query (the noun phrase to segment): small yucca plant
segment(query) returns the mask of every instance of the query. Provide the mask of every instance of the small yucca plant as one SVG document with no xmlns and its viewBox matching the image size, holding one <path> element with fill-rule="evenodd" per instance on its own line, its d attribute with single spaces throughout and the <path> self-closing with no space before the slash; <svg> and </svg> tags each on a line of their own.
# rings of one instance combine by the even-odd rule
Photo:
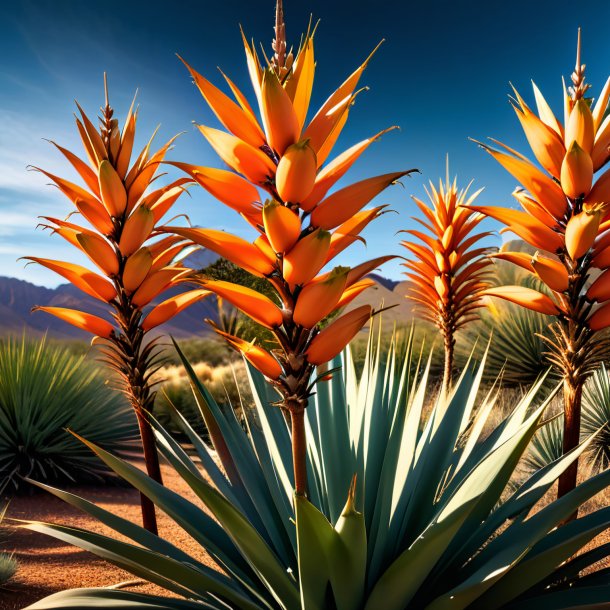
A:
<svg viewBox="0 0 610 610">
<path fill-rule="evenodd" d="M 470 205 L 481 191 L 468 195 L 469 187 L 459 192 L 456 179 L 451 184 L 448 169 L 445 184 L 441 180 L 437 190 L 432 182 L 426 191 L 430 205 L 413 196 L 424 218 L 413 218 L 428 231 L 410 230 L 403 231 L 418 239 L 421 244 L 403 240 L 402 244 L 416 258 L 402 263 L 408 270 L 405 275 L 410 279 L 405 297 L 415 304 L 415 311 L 420 317 L 433 323 L 439 330 L 443 338 L 445 355 L 442 387 L 448 391 L 452 378 L 456 332 L 479 318 L 478 311 L 484 305 L 480 295 L 488 285 L 488 269 L 491 261 L 485 256 L 491 252 L 490 248 L 478 246 L 480 241 L 491 233 L 485 232 L 471 234 L 485 217 L 471 209 Z"/>
<path fill-rule="evenodd" d="M 287 49 L 281 0 L 276 9 L 276 34 L 273 57 L 261 62 L 255 48 L 244 39 L 248 69 L 258 105 L 260 119 L 235 84 L 226 76 L 232 99 L 186 63 L 191 76 L 213 113 L 228 131 L 198 125 L 200 131 L 229 170 L 175 163 L 217 199 L 241 214 L 259 235 L 253 242 L 215 229 L 166 227 L 168 231 L 214 251 L 255 276 L 266 278 L 273 288 L 273 298 L 253 289 L 221 280 L 201 279 L 204 288 L 217 294 L 274 335 L 278 348 L 270 351 L 258 343 L 215 329 L 271 382 L 281 396 L 278 404 L 292 420 L 296 491 L 301 495 L 306 493 L 306 469 L 305 410 L 313 389 L 312 372 L 338 354 L 371 317 L 372 308 L 365 304 L 337 318 L 322 329 L 322 321 L 345 306 L 375 282 L 364 277 L 391 257 L 380 257 L 352 268 L 340 267 L 321 273 L 339 253 L 358 240 L 362 230 L 384 212 L 385 206 L 363 209 L 375 196 L 413 170 L 398 171 L 362 180 L 328 194 L 365 150 L 385 132 L 380 133 L 357 144 L 324 165 L 343 128 L 358 92 L 356 88 L 369 59 L 353 72 L 308 120 L 316 63 L 314 59 L 314 31 L 308 30 L 295 54 Z"/>
<path fill-rule="evenodd" d="M 144 309 L 160 294 L 190 272 L 176 261 L 187 245 L 182 237 L 170 236 L 151 241 L 158 233 L 155 227 L 184 191 L 187 179 L 179 179 L 150 192 L 149 187 L 158 175 L 160 165 L 171 146 L 173 138 L 156 152 L 151 152 L 152 139 L 132 163 L 132 157 L 138 112 L 131 106 L 122 131 L 109 104 L 106 88 L 106 101 L 102 108 L 99 126 L 95 126 L 79 106 L 80 118 L 75 119 L 86 155 L 87 162 L 60 146 L 55 145 L 66 158 L 85 184 L 85 188 L 42 170 L 72 202 L 86 225 L 78 225 L 68 221 L 45 216 L 46 226 L 66 240 L 89 258 L 97 268 L 96 273 L 78 264 L 35 257 L 27 258 L 59 274 L 87 294 L 107 305 L 112 322 L 86 312 L 59 307 L 35 307 L 93 334 L 105 361 L 122 379 L 121 387 L 131 403 L 138 419 L 147 471 L 156 480 L 161 482 L 161 473 L 148 414 L 152 409 L 155 394 L 150 379 L 158 362 L 157 339 L 149 339 L 146 334 L 210 292 L 199 289 L 185 292 L 164 301 L 145 313 Z M 142 514 L 147 528 L 156 532 L 154 506 L 143 497 Z"/>
<path fill-rule="evenodd" d="M 0 340 L 0 492 L 13 492 L 22 482 L 22 476 L 49 482 L 65 482 L 102 481 L 112 473 L 98 460 L 84 449 L 82 445 L 68 430 L 84 435 L 111 451 L 121 453 L 133 450 L 138 433 L 135 418 L 123 396 L 108 388 L 97 366 L 81 357 L 73 355 L 59 345 L 49 345 L 46 340 L 30 341 L 24 338 Z"/>
<path fill-rule="evenodd" d="M 498 220 L 538 251 L 534 256 L 524 253 L 505 253 L 504 257 L 535 275 L 547 287 L 544 292 L 521 286 L 508 286 L 490 289 L 486 293 L 556 318 L 551 326 L 552 336 L 545 339 L 549 349 L 549 358 L 562 374 L 564 382 L 564 452 L 574 448 L 579 443 L 582 393 L 585 380 L 608 354 L 609 342 L 601 331 L 610 325 L 610 170 L 593 182 L 594 173 L 603 168 L 610 159 L 610 117 L 606 116 L 610 91 L 610 78 L 595 103 L 586 96 L 589 86 L 585 82 L 584 67 L 581 63 L 579 30 L 576 65 L 572 77 L 572 87 L 563 94 L 565 124 L 559 120 L 534 84 L 534 91 L 538 113 L 533 112 L 516 90 L 513 106 L 540 168 L 517 152 L 501 144 L 505 152 L 482 145 L 527 190 L 519 189 L 513 194 L 524 211 L 498 207 L 474 207 L 480 212 Z M 577 462 L 561 478 L 558 492 L 560 496 L 574 488 L 577 475 Z M 603 272 L 591 285 L 590 280 L 597 271 Z"/>
</svg>

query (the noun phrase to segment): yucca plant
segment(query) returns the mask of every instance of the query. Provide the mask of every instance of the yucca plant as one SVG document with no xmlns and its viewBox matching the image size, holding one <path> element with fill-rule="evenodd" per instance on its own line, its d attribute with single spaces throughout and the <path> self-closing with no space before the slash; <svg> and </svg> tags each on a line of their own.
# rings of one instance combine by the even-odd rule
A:
<svg viewBox="0 0 610 610">
<path fill-rule="evenodd" d="M 6 584 L 14 575 L 19 567 L 16 559 L 10 554 L 4 552 L 0 552 L 0 587 Z M 6 514 L 7 506 L 6 506 L 0 510 L 0 542 L 4 542 L 5 537 L 4 534 L 4 526 L 3 522 Z"/>
<path fill-rule="evenodd" d="M 164 230 L 209 248 L 255 276 L 266 278 L 273 288 L 273 297 L 235 283 L 201 278 L 204 288 L 217 294 L 273 334 L 279 347 L 270 351 L 255 343 L 216 329 L 237 350 L 268 379 L 278 392 L 278 405 L 291 420 L 296 493 L 304 495 L 307 490 L 305 412 L 312 390 L 312 370 L 336 356 L 369 320 L 373 309 L 366 304 L 341 316 L 322 329 L 321 322 L 375 283 L 364 277 L 392 256 L 380 257 L 352 268 L 340 266 L 321 274 L 336 256 L 359 239 L 363 229 L 382 214 L 387 206 L 362 209 L 379 193 L 413 170 L 397 171 L 362 180 L 328 194 L 354 163 L 386 130 L 357 144 L 324 165 L 343 128 L 358 93 L 356 88 L 369 58 L 333 92 L 309 122 L 308 117 L 316 66 L 314 58 L 314 30 L 308 29 L 295 55 L 287 46 L 282 1 L 278 0 L 272 58 L 261 61 L 254 45 L 244 40 L 247 64 L 260 115 L 256 116 L 246 97 L 229 78 L 225 78 L 233 99 L 184 62 L 198 89 L 227 132 L 199 124 L 200 131 L 229 170 L 174 163 L 221 202 L 240 213 L 259 235 L 253 242 L 216 229 L 168 227 Z"/>
<path fill-rule="evenodd" d="M 152 138 L 132 163 L 132 157 L 138 111 L 131 106 L 122 131 L 109 103 L 107 86 L 106 97 L 97 128 L 78 105 L 80 118 L 75 119 L 88 161 L 55 144 L 84 182 L 85 188 L 40 169 L 71 201 L 87 226 L 45 216 L 45 225 L 88 257 L 98 269 L 96 273 L 81 265 L 36 257 L 25 257 L 59 274 L 87 294 L 105 304 L 112 321 L 81 311 L 60 307 L 36 307 L 94 335 L 104 361 L 119 375 L 121 389 L 127 396 L 137 416 L 147 470 L 154 479 L 161 482 L 161 472 L 148 415 L 154 403 L 155 392 L 150 377 L 159 363 L 158 338 L 150 340 L 146 334 L 191 304 L 205 297 L 210 292 L 200 289 L 183 292 L 164 301 L 145 313 L 144 309 L 160 294 L 191 271 L 175 261 L 188 245 L 182 237 L 168 236 L 152 241 L 158 234 L 155 227 L 184 191 L 188 179 L 181 178 L 154 190 L 148 188 L 158 176 L 160 166 L 174 139 L 155 152 L 151 152 Z M 157 528 L 154 506 L 142 497 L 142 516 L 147 528 L 154 532 Z"/>
<path fill-rule="evenodd" d="M 492 234 L 488 232 L 472 233 L 485 217 L 471 209 L 470 205 L 481 191 L 468 195 L 469 186 L 462 190 L 458 190 L 456 177 L 451 184 L 447 160 L 447 175 L 444 185 L 441 180 L 437 190 L 432 182 L 426 192 L 431 205 L 413 197 L 424 218 L 413 218 L 428 231 L 406 230 L 404 232 L 418 239 L 421 244 L 403 240 L 402 244 L 416 259 L 403 262 L 409 282 L 405 297 L 415 304 L 415 311 L 418 316 L 433 323 L 439 330 L 444 342 L 444 365 L 442 386 L 446 392 L 450 386 L 453 370 L 456 332 L 478 319 L 478 310 L 484 306 L 481 296 L 482 291 L 489 286 L 488 272 L 491 262 L 486 256 L 493 250 L 488 247 L 480 247 L 480 240 Z"/>
<path fill-rule="evenodd" d="M 610 484 L 610 471 L 602 472 L 538 511 L 532 510 L 554 482 L 586 448 L 585 444 L 533 474 L 510 494 L 504 491 L 539 424 L 547 403 L 536 404 L 540 380 L 490 435 L 482 432 L 499 396 L 497 387 L 479 397 L 482 366 L 465 368 L 450 395 L 441 395 L 429 406 L 428 365 L 419 362 L 411 340 L 399 349 L 395 342 L 382 360 L 376 337 L 370 341 L 362 376 L 356 376 L 349 350 L 330 365 L 343 367 L 311 399 L 316 409 L 307 409 L 309 500 L 293 491 L 290 426 L 274 404 L 276 394 L 256 369 L 249 368 L 256 405 L 244 430 L 231 411 L 222 411 L 184 361 L 222 468 L 184 419 L 182 424 L 200 458 L 199 467 L 162 428 L 156 428 L 162 453 L 194 492 L 206 509 L 163 487 L 134 466 L 85 441 L 104 462 L 148 496 L 206 550 L 222 571 L 214 570 L 163 539 L 75 495 L 41 484 L 48 491 L 90 514 L 122 536 L 118 539 L 59 524 L 28 523 L 23 526 L 76 545 L 166 589 L 179 599 L 108 589 L 85 589 L 58 593 L 29 607 L 33 610 L 94 607 L 188 609 L 401 610 L 412 608 L 582 608 L 607 601 L 610 589 L 603 572 L 580 578 L 580 572 L 609 554 L 608 544 L 573 558 L 584 545 L 610 526 L 610 508 L 604 508 L 564 525 L 560 525 L 579 505 Z"/>
<path fill-rule="evenodd" d="M 81 357 L 73 355 L 59 345 L 49 345 L 45 338 L 38 341 L 10 339 L 0 340 L 0 493 L 14 492 L 21 484 L 23 476 L 49 482 L 66 482 L 101 481 L 111 476 L 111 472 L 69 433 L 69 429 L 85 436 L 106 449 L 119 454 L 133 450 L 138 433 L 136 422 L 128 404 L 120 394 L 109 389 L 97 366 Z"/>
<path fill-rule="evenodd" d="M 608 354 L 609 342 L 601 331 L 610 325 L 610 169 L 593 182 L 594 174 L 610 161 L 610 117 L 605 117 L 610 95 L 610 78 L 595 103 L 586 96 L 589 89 L 581 60 L 580 32 L 579 30 L 576 64 L 572 77 L 572 87 L 563 94 L 565 126 L 555 115 L 535 84 L 534 91 L 538 113 L 533 112 L 516 90 L 513 105 L 539 167 L 517 152 L 499 143 L 507 152 L 482 145 L 526 190 L 518 189 L 514 194 L 524 211 L 498 207 L 474 207 L 480 212 L 498 220 L 538 251 L 534 256 L 522 253 L 505 253 L 505 257 L 535 275 L 548 289 L 544 292 L 520 286 L 508 286 L 490 289 L 487 293 L 556 318 L 551 325 L 552 337 L 546 339 L 550 359 L 562 374 L 564 382 L 564 452 L 570 451 L 579 443 L 583 386 L 588 376 Z M 577 461 L 560 478 L 558 490 L 560 496 L 574 488 L 577 476 Z M 600 270 L 601 274 L 591 285 L 592 274 Z"/>
</svg>

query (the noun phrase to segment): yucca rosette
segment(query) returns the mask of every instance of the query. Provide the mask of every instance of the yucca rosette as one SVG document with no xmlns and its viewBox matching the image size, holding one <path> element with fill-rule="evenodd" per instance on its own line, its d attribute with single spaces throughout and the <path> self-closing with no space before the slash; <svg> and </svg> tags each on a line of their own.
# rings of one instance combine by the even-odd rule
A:
<svg viewBox="0 0 610 610">
<path fill-rule="evenodd" d="M 445 353 L 443 388 L 448 391 L 451 381 L 456 331 L 478 318 L 478 309 L 484 306 L 481 292 L 489 286 L 487 279 L 491 262 L 486 256 L 492 249 L 479 244 L 491 232 L 474 232 L 485 217 L 471 208 L 471 204 L 481 191 L 469 194 L 469 188 L 458 190 L 456 178 L 451 184 L 448 177 L 444 183 L 440 181 L 438 189 L 431 183 L 426 191 L 430 204 L 413 197 L 423 217 L 413 217 L 426 231 L 414 229 L 402 231 L 418 241 L 405 240 L 401 243 L 413 257 L 401 264 L 407 269 L 408 284 L 405 297 L 413 303 L 416 315 L 434 324 L 439 330 L 443 338 Z"/>
<path fill-rule="evenodd" d="M 504 286 L 487 290 L 488 295 L 505 299 L 522 306 L 557 318 L 552 326 L 553 338 L 549 340 L 550 358 L 564 375 L 565 418 L 564 451 L 570 450 L 579 443 L 581 393 L 584 380 L 608 354 L 608 342 L 600 331 L 610 326 L 610 290 L 608 286 L 610 259 L 610 170 L 595 176 L 610 160 L 610 118 L 607 113 L 610 90 L 610 78 L 596 100 L 586 97 L 589 86 L 584 79 L 584 67 L 580 59 L 580 36 L 579 32 L 576 66 L 572 76 L 572 86 L 563 92 L 563 121 L 558 118 L 534 84 L 534 94 L 537 112 L 533 110 L 516 91 L 512 103 L 534 155 L 535 162 L 499 142 L 502 150 L 482 145 L 521 185 L 513 194 L 523 211 L 498 207 L 475 207 L 478 211 L 505 224 L 506 228 L 539 251 L 533 256 L 511 251 L 496 255 L 522 267 L 534 275 L 546 288 L 543 292 L 516 286 Z M 576 463 L 560 480 L 559 491 L 561 496 L 574 487 L 576 479 Z"/>
<path fill-rule="evenodd" d="M 258 107 L 258 115 L 235 84 L 225 76 L 232 98 L 187 65 L 196 86 L 226 131 L 200 125 L 199 129 L 229 170 L 178 164 L 186 173 L 220 201 L 240 214 L 259 234 L 253 242 L 215 229 L 168 227 L 164 229 L 218 253 L 254 275 L 266 278 L 276 291 L 274 300 L 247 288 L 220 281 L 202 281 L 202 285 L 275 334 L 279 348 L 269 351 L 229 336 L 226 340 L 267 377 L 281 395 L 280 406 L 292 415 L 294 442 L 302 437 L 303 413 L 313 388 L 312 379 L 314 369 L 335 357 L 368 321 L 373 310 L 368 306 L 338 317 L 321 332 L 325 319 L 338 311 L 373 283 L 364 276 L 390 257 L 382 257 L 354 269 L 332 266 L 332 260 L 360 237 L 364 228 L 383 213 L 386 206 L 364 209 L 371 200 L 410 171 L 398 171 L 365 179 L 331 192 L 334 185 L 382 132 L 357 144 L 327 163 L 330 153 L 345 124 L 357 92 L 356 88 L 369 59 L 357 68 L 309 120 L 309 107 L 315 72 L 313 31 L 306 33 L 296 54 L 276 51 L 272 59 L 262 64 L 254 47 L 244 39 L 247 64 Z M 305 493 L 304 456 L 295 457 L 295 486 L 298 493 Z M 273 48 L 286 50 L 285 40 L 278 35 Z"/>
<path fill-rule="evenodd" d="M 138 418 L 149 475 L 160 482 L 161 478 L 152 432 L 147 417 L 153 406 L 155 394 L 150 378 L 156 363 L 158 337 L 148 340 L 145 335 L 191 304 L 205 297 L 210 292 L 200 288 L 175 295 L 150 308 L 150 303 L 191 272 L 178 261 L 190 242 L 182 237 L 159 234 L 156 227 L 184 191 L 189 179 L 180 178 L 164 186 L 150 189 L 173 139 L 153 153 L 151 140 L 132 162 L 132 154 L 138 113 L 132 105 L 121 130 L 106 97 L 99 126 L 95 126 L 80 107 L 76 123 L 84 148 L 84 159 L 55 144 L 81 178 L 83 187 L 38 168 L 71 200 L 77 210 L 70 216 L 70 221 L 44 216 L 44 226 L 70 243 L 93 263 L 95 270 L 73 263 L 36 257 L 25 257 L 57 273 L 90 296 L 104 303 L 110 313 L 106 319 L 87 312 L 57 307 L 36 307 L 92 334 L 105 362 L 122 378 L 122 389 L 130 399 Z M 154 506 L 148 501 L 148 508 L 143 507 L 145 526 L 152 531 L 156 530 Z M 72 222 L 76 215 L 82 217 L 83 225 Z"/>
</svg>

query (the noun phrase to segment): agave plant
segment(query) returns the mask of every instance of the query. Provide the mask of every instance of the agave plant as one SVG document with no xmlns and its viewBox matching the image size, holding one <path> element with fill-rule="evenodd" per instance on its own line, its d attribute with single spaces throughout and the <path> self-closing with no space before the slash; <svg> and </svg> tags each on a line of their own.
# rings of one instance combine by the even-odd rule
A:
<svg viewBox="0 0 610 610">
<path fill-rule="evenodd" d="M 274 391 L 254 367 L 249 368 L 256 405 L 244 429 L 230 410 L 222 411 L 184 360 L 222 468 L 184 419 L 182 423 L 201 461 L 198 466 L 161 427 L 156 428 L 162 453 L 189 485 L 206 510 L 157 483 L 136 467 L 85 441 L 102 460 L 152 500 L 204 548 L 222 570 L 216 571 L 167 541 L 75 495 L 41 484 L 45 489 L 96 518 L 120 535 L 119 539 L 67 526 L 29 522 L 24 525 L 92 552 L 172 592 L 172 598 L 108 589 L 84 589 L 57 593 L 30 606 L 31 610 L 98 607 L 188 609 L 207 608 L 314 610 L 403 610 L 409 608 L 587 608 L 608 599 L 610 586 L 595 574 L 580 578 L 579 573 L 609 553 L 606 545 L 574 558 L 574 554 L 610 524 L 610 508 L 604 508 L 564 525 L 560 525 L 580 504 L 610 484 L 610 470 L 600 473 L 536 512 L 533 507 L 586 448 L 585 444 L 531 475 L 510 495 L 504 491 L 547 406 L 535 402 L 541 379 L 491 434 L 482 431 L 499 395 L 496 387 L 479 397 L 483 365 L 465 369 L 449 395 L 441 395 L 429 406 L 428 365 L 411 366 L 419 360 L 409 340 L 402 349 L 394 343 L 383 360 L 375 337 L 369 344 L 363 375 L 356 376 L 349 350 L 330 365 L 342 365 L 341 373 L 318 387 L 314 409 L 307 409 L 309 499 L 293 492 L 290 426 L 274 404 Z"/>
<path fill-rule="evenodd" d="M 131 106 L 122 131 L 110 105 L 106 86 L 106 99 L 97 129 L 79 106 L 80 117 L 76 121 L 88 162 L 60 146 L 55 144 L 81 178 L 85 188 L 35 167 L 52 180 L 71 201 L 87 226 L 45 216 L 46 227 L 65 239 L 93 262 L 98 272 L 73 263 L 34 257 L 25 257 L 59 274 L 87 294 L 105 303 L 114 322 L 89 313 L 61 307 L 35 307 L 93 334 L 106 363 L 121 377 L 121 385 L 135 411 L 139 424 L 147 471 L 160 483 L 161 475 L 153 434 L 147 415 L 152 408 L 155 394 L 150 379 L 158 362 L 157 339 L 149 340 L 146 334 L 210 292 L 200 289 L 187 291 L 167 299 L 144 314 L 144 308 L 161 293 L 190 271 L 175 261 L 188 244 L 178 236 L 167 236 L 151 242 L 157 234 L 155 227 L 181 195 L 188 180 L 183 178 L 151 191 L 149 187 L 157 176 L 160 165 L 171 146 L 173 138 L 156 152 L 151 153 L 152 138 L 132 164 L 132 157 L 138 112 Z M 147 528 L 156 532 L 155 507 L 143 496 L 142 515 Z"/>
<path fill-rule="evenodd" d="M 138 434 L 137 425 L 129 406 L 120 394 L 109 390 L 97 367 L 82 356 L 75 356 L 60 346 L 50 346 L 46 340 L 31 341 L 24 339 L 7 339 L 0 342 L 0 492 L 14 491 L 22 481 L 22 477 L 30 477 L 49 482 L 78 482 L 95 480 L 102 481 L 112 473 L 66 431 L 71 429 L 85 436 L 106 449 L 120 454 L 133 449 L 133 444 Z"/>
<path fill-rule="evenodd" d="M 481 191 L 468 195 L 469 187 L 458 192 L 457 179 L 450 183 L 448 166 L 445 184 L 440 181 L 438 191 L 432 182 L 426 192 L 432 206 L 412 197 L 426 219 L 414 218 L 428 231 L 408 230 L 403 231 L 418 239 L 422 244 L 403 240 L 402 245 L 415 256 L 415 260 L 408 260 L 402 264 L 409 270 L 405 273 L 409 279 L 408 289 L 405 296 L 415 304 L 415 311 L 420 317 L 433 323 L 439 330 L 443 338 L 445 355 L 442 387 L 446 390 L 450 387 L 454 361 L 455 333 L 479 318 L 478 310 L 484 306 L 481 294 L 489 285 L 488 272 L 491 262 L 486 256 L 493 250 L 487 247 L 476 247 L 490 232 L 472 233 L 485 217 L 471 209 L 470 205 Z"/>
<path fill-rule="evenodd" d="M 542 169 L 517 152 L 501 144 L 505 152 L 482 145 L 526 190 L 518 189 L 514 194 L 524 211 L 498 207 L 474 207 L 479 211 L 506 224 L 508 228 L 539 251 L 533 256 L 522 253 L 505 253 L 505 257 L 535 275 L 546 285 L 548 293 L 520 286 L 509 286 L 490 289 L 487 293 L 556 318 L 551 327 L 552 337 L 546 339 L 549 349 L 549 357 L 561 372 L 564 380 L 564 451 L 569 451 L 579 443 L 582 393 L 585 380 L 608 354 L 609 342 L 601 331 L 610 325 L 610 169 L 593 181 L 594 173 L 603 168 L 610 159 L 610 117 L 605 117 L 610 95 L 610 78 L 594 104 L 586 95 L 589 88 L 581 59 L 579 30 L 576 63 L 569 92 L 564 89 L 565 126 L 559 121 L 535 84 L 534 91 L 538 113 L 532 110 L 516 90 L 513 105 L 535 157 Z M 576 485 L 577 467 L 576 461 L 561 478 L 557 489 L 560 496 Z M 591 285 L 592 273 L 603 272 Z"/>
</svg>

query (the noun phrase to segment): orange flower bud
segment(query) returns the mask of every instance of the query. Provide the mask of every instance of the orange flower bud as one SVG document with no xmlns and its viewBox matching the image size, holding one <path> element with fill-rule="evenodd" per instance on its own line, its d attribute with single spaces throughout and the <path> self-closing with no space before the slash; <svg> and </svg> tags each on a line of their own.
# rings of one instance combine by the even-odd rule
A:
<svg viewBox="0 0 610 610">
<path fill-rule="evenodd" d="M 346 267 L 336 267 L 321 281 L 314 281 L 304 286 L 297 299 L 293 315 L 294 322 L 306 328 L 312 328 L 334 310 L 343 294 L 346 285 L 347 275 L 350 269 Z"/>
<path fill-rule="evenodd" d="M 601 213 L 598 209 L 589 213 L 586 210 L 570 218 L 566 226 L 565 235 L 565 244 L 566 250 L 570 257 L 575 260 L 583 256 L 592 246 L 597 235 L 601 219 Z"/>
<path fill-rule="evenodd" d="M 590 329 L 594 331 L 598 331 L 607 328 L 610 324 L 610 303 L 605 303 L 594 312 L 590 317 L 587 322 Z"/>
<path fill-rule="evenodd" d="M 316 336 L 312 341 L 306 352 L 307 361 L 315 365 L 320 365 L 329 361 L 342 351 L 351 340 L 371 317 L 372 309 L 371 305 L 363 305 L 338 318 Z"/>
<path fill-rule="evenodd" d="M 526 308 L 547 315 L 557 315 L 560 311 L 554 302 L 546 295 L 532 289 L 521 286 L 501 286 L 503 287 L 492 288 L 482 291 L 481 296 L 488 295 L 486 296 L 498 297 Z"/>
<path fill-rule="evenodd" d="M 59 307 L 34 307 L 32 311 L 44 311 L 70 324 L 95 335 L 104 338 L 109 338 L 114 331 L 114 327 L 110 323 L 103 319 L 88 313 L 71 309 Z"/>
<path fill-rule="evenodd" d="M 148 331 L 166 322 L 173 317 L 192 304 L 211 294 L 210 290 L 198 289 L 173 296 L 154 307 L 147 315 L 142 322 L 141 326 L 144 331 Z"/>
<path fill-rule="evenodd" d="M 283 275 L 286 281 L 292 284 L 298 285 L 305 284 L 315 277 L 325 264 L 329 250 L 331 235 L 326 231 L 317 229 L 299 240 L 289 252 L 285 254 L 283 262 Z"/>
<path fill-rule="evenodd" d="M 108 160 L 103 160 L 100 164 L 98 174 L 100 194 L 104 205 L 112 217 L 120 217 L 124 213 L 127 203 L 127 194 L 123 183 L 120 177 L 112 165 Z"/>
<path fill-rule="evenodd" d="M 165 290 L 174 282 L 191 272 L 190 270 L 179 267 L 167 267 L 153 273 L 150 273 L 137 290 L 132 297 L 132 303 L 138 307 L 142 308 L 149 303 L 158 295 Z"/>
<path fill-rule="evenodd" d="M 447 276 L 443 274 L 439 276 L 438 275 L 434 277 L 434 285 L 437 293 L 442 301 L 446 303 L 449 293 L 449 287 L 448 280 Z"/>
<path fill-rule="evenodd" d="M 593 178 L 593 164 L 590 156 L 574 141 L 571 147 L 565 156 L 561 168 L 561 185 L 564 192 L 567 196 L 573 199 L 586 195 L 590 192 Z"/>
<path fill-rule="evenodd" d="M 299 203 L 305 200 L 311 192 L 315 182 L 317 170 L 316 154 L 309 145 L 307 139 L 288 147 L 278 163 L 275 179 L 277 192 L 284 202 Z"/>
<path fill-rule="evenodd" d="M 40 258 L 34 257 L 23 257 L 26 259 L 37 263 L 62 276 L 75 286 L 87 294 L 97 299 L 108 302 L 112 300 L 116 297 L 116 291 L 113 285 L 104 278 L 84 267 L 72 263 Z"/>
<path fill-rule="evenodd" d="M 255 239 L 254 244 L 263 255 L 268 259 L 269 263 L 275 267 L 277 262 L 277 258 L 276 253 L 269 243 L 269 240 L 265 234 L 261 234 Z"/>
<path fill-rule="evenodd" d="M 142 247 L 127 259 L 123 272 L 123 285 L 128 293 L 132 293 L 136 291 L 145 279 L 151 269 L 153 261 L 153 256 L 148 248 Z"/>
<path fill-rule="evenodd" d="M 349 219 L 381 192 L 412 170 L 400 172 L 395 172 L 363 180 L 353 184 L 333 193 L 320 203 L 313 211 L 311 217 L 311 225 L 327 230 L 338 226 Z"/>
<path fill-rule="evenodd" d="M 568 289 L 569 280 L 568 273 L 564 265 L 559 261 L 546 257 L 540 256 L 537 252 L 531 260 L 531 265 L 538 277 L 552 290 L 558 292 L 563 292 Z"/>
<path fill-rule="evenodd" d="M 125 222 L 119 242 L 119 246 L 121 253 L 125 256 L 129 256 L 139 249 L 142 244 L 148 239 L 154 227 L 154 215 L 148 206 L 139 205 Z"/>
<path fill-rule="evenodd" d="M 204 283 L 205 288 L 210 290 L 222 298 L 228 301 L 256 322 L 267 328 L 272 329 L 282 326 L 283 320 L 282 312 L 278 306 L 266 296 L 252 289 L 236 284 L 219 280 L 211 280 Z"/>
<path fill-rule="evenodd" d="M 119 271 L 119 265 L 116 253 L 112 247 L 104 238 L 93 233 L 77 233 L 76 239 L 80 247 L 95 264 L 110 277 L 117 275 Z"/>
<path fill-rule="evenodd" d="M 610 269 L 603 271 L 591 285 L 587 291 L 587 296 L 590 300 L 603 301 L 610 299 Z"/>
<path fill-rule="evenodd" d="M 282 86 L 276 73 L 271 67 L 264 71 L 261 86 L 261 114 L 269 146 L 280 155 L 284 154 L 285 150 L 299 139 L 300 129 L 299 123 L 290 98 Z"/>
<path fill-rule="evenodd" d="M 76 199 L 74 203 L 78 210 L 87 221 L 101 233 L 108 236 L 114 232 L 114 226 L 108 213 L 101 203 L 96 200 L 92 201 L 83 199 Z"/>
<path fill-rule="evenodd" d="M 576 141 L 581 148 L 590 155 L 593 149 L 595 133 L 594 120 L 588 104 L 582 97 L 575 102 L 568 119 L 565 130 L 565 142 L 567 151 L 571 148 L 573 142 Z"/>
<path fill-rule="evenodd" d="M 299 216 L 294 212 L 285 206 L 275 201 L 268 201 L 263 208 L 263 221 L 266 234 L 270 244 L 275 252 L 279 253 L 283 253 L 291 249 L 299 238 L 301 231 L 301 222 Z"/>
</svg>

